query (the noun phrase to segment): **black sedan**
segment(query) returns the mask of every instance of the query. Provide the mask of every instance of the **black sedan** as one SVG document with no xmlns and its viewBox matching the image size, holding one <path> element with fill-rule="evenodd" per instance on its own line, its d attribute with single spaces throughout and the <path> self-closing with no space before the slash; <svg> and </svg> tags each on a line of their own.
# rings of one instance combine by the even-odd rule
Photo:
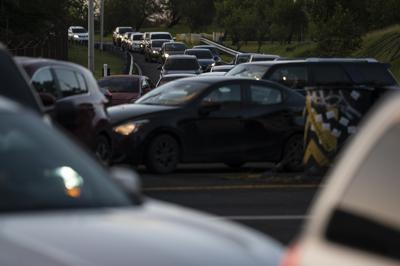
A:
<svg viewBox="0 0 400 266">
<path fill-rule="evenodd" d="M 198 78 L 194 77 L 173 81 L 159 87 L 142 97 L 134 104 L 112 107 L 108 109 L 112 121 L 116 140 L 119 144 L 115 155 L 126 162 L 135 163 L 145 163 L 148 169 L 157 173 L 168 173 L 174 171 L 178 163 L 207 162 L 222 162 L 233 167 L 238 167 L 247 162 L 280 162 L 287 170 L 299 170 L 302 164 L 303 144 L 303 122 L 302 113 L 305 101 L 304 96 L 273 82 L 221 77 Z"/>
</svg>

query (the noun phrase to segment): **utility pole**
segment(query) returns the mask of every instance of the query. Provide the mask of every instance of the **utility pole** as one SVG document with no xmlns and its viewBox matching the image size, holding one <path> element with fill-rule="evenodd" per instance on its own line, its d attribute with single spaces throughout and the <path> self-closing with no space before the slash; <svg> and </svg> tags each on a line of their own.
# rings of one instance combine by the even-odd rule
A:
<svg viewBox="0 0 400 266">
<path fill-rule="evenodd" d="M 89 0 L 88 3 L 88 31 L 89 35 L 88 46 L 88 69 L 94 73 L 94 0 Z"/>
<path fill-rule="evenodd" d="M 100 0 L 100 31 L 100 50 L 103 51 L 103 45 L 104 29 L 104 0 Z"/>
</svg>

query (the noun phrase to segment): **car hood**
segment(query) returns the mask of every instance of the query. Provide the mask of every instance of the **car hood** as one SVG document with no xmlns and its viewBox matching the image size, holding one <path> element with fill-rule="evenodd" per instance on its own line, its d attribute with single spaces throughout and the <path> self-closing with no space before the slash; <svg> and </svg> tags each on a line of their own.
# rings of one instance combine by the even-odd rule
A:
<svg viewBox="0 0 400 266">
<path fill-rule="evenodd" d="M 0 222 L 0 265 L 5 266 L 17 265 L 66 266 L 78 265 L 83 266 L 103 266 L 115 265 L 122 266 L 141 265 L 146 266 L 157 265 L 170 266 L 191 265 L 195 266 L 214 265 L 246 266 L 259 265 L 267 266 L 277 265 L 281 256 L 281 246 L 274 241 L 265 238 L 241 227 L 193 212 L 154 201 L 150 201 L 141 207 L 117 209 L 105 209 L 98 211 L 71 211 L 47 213 L 7 215 L 2 215 Z"/>
<path fill-rule="evenodd" d="M 125 104 L 123 105 L 109 107 L 107 110 L 112 124 L 117 124 L 126 120 L 145 115 L 153 113 L 160 112 L 168 110 L 173 110 L 178 108 L 178 107 L 158 105 L 131 104 Z"/>
</svg>

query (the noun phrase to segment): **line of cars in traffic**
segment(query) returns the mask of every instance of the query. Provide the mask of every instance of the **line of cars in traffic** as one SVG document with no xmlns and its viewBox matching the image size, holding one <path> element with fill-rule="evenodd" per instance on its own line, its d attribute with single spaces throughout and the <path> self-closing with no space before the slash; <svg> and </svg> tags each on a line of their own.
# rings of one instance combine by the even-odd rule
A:
<svg viewBox="0 0 400 266">
<path fill-rule="evenodd" d="M 64 120 L 77 127 L 76 122 L 92 117 L 97 108 L 79 97 L 91 95 L 104 101 L 91 74 L 85 69 L 72 64 L 43 59 L 17 58 L 18 66 L 5 50 L 0 47 L 0 92 L 2 96 L 17 101 L 19 105 L 4 98 L 0 98 L 0 173 L 1 223 L 0 240 L 0 264 L 5 266 L 20 265 L 130 265 L 134 262 L 143 265 L 267 265 L 275 266 L 324 265 L 399 265 L 398 243 L 400 229 L 398 159 L 400 96 L 393 94 L 358 134 L 331 173 L 312 211 L 305 230 L 282 258 L 282 248 L 278 243 L 241 227 L 158 201 L 144 198 L 140 195 L 136 177 L 125 169 L 114 168 L 108 172 L 47 122 L 46 113 L 51 115 L 54 124 Z M 183 79 L 169 83 L 147 93 L 134 104 L 110 107 L 108 115 L 125 123 L 112 129 L 122 136 L 143 131 L 128 141 L 140 141 L 144 133 L 172 118 L 191 134 L 218 134 L 222 139 L 194 137 L 192 147 L 213 148 L 227 140 L 233 146 L 245 136 L 260 142 L 248 146 L 256 149 L 273 140 L 273 134 L 263 131 L 268 136 L 256 136 L 259 127 L 270 127 L 278 136 L 287 130 L 276 131 L 289 116 L 282 108 L 282 103 L 300 107 L 304 97 L 299 93 L 278 83 L 247 78 L 212 77 Z M 324 78 L 341 77 L 347 82 L 359 80 L 385 88 L 397 86 L 386 65 L 369 60 L 314 60 L 301 60 L 310 83 Z M 175 151 L 180 144 L 164 126 L 158 131 L 162 133 L 149 147 L 149 151 L 155 154 L 155 160 L 148 163 L 153 170 L 163 171 L 180 156 Z M 242 163 L 236 151 L 230 151 L 233 166 Z M 272 107 L 284 113 L 276 117 L 263 111 Z M 241 118 L 224 120 L 232 112 Z M 213 141 L 209 147 L 199 140 Z M 292 63 L 286 62 L 277 65 L 287 67 Z M 203 122 L 207 127 L 195 127 Z M 270 120 L 257 122 L 267 116 Z M 229 128 L 227 133 L 218 130 Z M 298 71 L 302 65 L 294 65 Z"/>
</svg>

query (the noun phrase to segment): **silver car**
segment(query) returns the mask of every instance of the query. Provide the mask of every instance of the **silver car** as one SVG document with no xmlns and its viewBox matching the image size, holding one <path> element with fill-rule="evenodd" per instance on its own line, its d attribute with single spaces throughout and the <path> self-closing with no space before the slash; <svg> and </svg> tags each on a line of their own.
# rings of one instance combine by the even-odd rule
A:
<svg viewBox="0 0 400 266">
<path fill-rule="evenodd" d="M 54 129 L 47 126 L 35 115 L 27 113 L 13 103 L 0 99 L 0 197 L 0 266 L 26 265 L 55 266 L 108 266 L 112 265 L 125 266 L 139 265 L 143 266 L 232 265 L 243 266 L 260 265 L 278 265 L 281 254 L 281 246 L 274 241 L 242 227 L 172 205 L 141 197 L 138 191 L 138 183 L 131 171 L 120 169 L 112 169 L 110 174 Z M 126 189 L 129 193 L 124 193 L 121 188 Z"/>
<path fill-rule="evenodd" d="M 380 108 L 364 126 L 350 144 L 332 171 L 311 213 L 311 218 L 300 238 L 288 251 L 283 266 L 336 266 L 340 265 L 359 266 L 391 266 L 400 265 L 400 253 L 399 249 L 400 241 L 400 194 L 399 190 L 400 184 L 399 174 L 400 170 L 400 95 L 394 93 L 390 99 L 381 104 Z"/>
</svg>

